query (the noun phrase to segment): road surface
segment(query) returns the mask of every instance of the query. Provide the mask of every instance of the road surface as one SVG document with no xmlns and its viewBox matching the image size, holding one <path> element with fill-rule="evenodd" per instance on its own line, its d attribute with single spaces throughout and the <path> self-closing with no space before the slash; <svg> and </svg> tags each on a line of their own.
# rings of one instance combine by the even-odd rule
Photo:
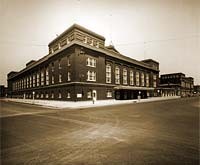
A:
<svg viewBox="0 0 200 165">
<path fill-rule="evenodd" d="M 1 114 L 1 160 L 3 165 L 21 164 L 76 165 L 136 165 L 140 164 L 163 165 L 199 165 L 199 117 L 200 107 L 199 98 L 185 98 L 172 100 L 137 104 L 138 103 L 130 104 L 95 108 L 73 109 L 74 110 L 66 109 L 62 110 L 56 109 L 48 109 L 31 105 L 2 101 L 0 102 Z"/>
</svg>

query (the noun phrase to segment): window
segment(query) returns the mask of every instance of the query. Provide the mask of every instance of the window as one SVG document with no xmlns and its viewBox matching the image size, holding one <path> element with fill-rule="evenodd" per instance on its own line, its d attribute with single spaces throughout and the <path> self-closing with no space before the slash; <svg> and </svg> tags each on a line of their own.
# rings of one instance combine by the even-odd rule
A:
<svg viewBox="0 0 200 165">
<path fill-rule="evenodd" d="M 116 84 L 120 84 L 120 71 L 119 67 L 115 67 L 115 82 Z"/>
<path fill-rule="evenodd" d="M 39 81 L 39 73 L 37 73 L 37 85 L 38 87 L 40 82 Z"/>
<path fill-rule="evenodd" d="M 32 86 L 32 76 L 29 77 L 30 85 L 30 89 Z"/>
<path fill-rule="evenodd" d="M 134 74 L 132 70 L 130 70 L 130 85 L 134 85 Z"/>
<path fill-rule="evenodd" d="M 69 71 L 67 74 L 67 80 L 70 81 L 71 81 L 71 73 Z"/>
<path fill-rule="evenodd" d="M 36 97 L 37 98 L 39 98 L 39 94 L 37 92 Z"/>
<path fill-rule="evenodd" d="M 51 92 L 51 97 L 53 100 L 54 96 L 54 92 Z"/>
<path fill-rule="evenodd" d="M 70 92 L 67 92 L 67 98 L 71 98 Z"/>
<path fill-rule="evenodd" d="M 112 65 L 108 64 L 106 66 L 106 83 L 111 83 L 111 66 Z"/>
<path fill-rule="evenodd" d="M 61 64 L 61 59 L 59 59 L 58 64 L 58 68 L 61 69 L 62 69 Z"/>
<path fill-rule="evenodd" d="M 27 76 L 27 88 L 29 88 L 29 78 Z"/>
<path fill-rule="evenodd" d="M 139 76 L 139 72 L 136 72 L 136 86 L 139 86 L 140 85 Z"/>
<path fill-rule="evenodd" d="M 153 78 L 153 87 L 157 87 L 157 81 L 156 83 L 157 79 L 157 77 L 154 73 Z"/>
<path fill-rule="evenodd" d="M 51 83 L 54 84 L 54 75 L 52 75 Z"/>
<path fill-rule="evenodd" d="M 26 78 L 24 78 L 24 90 L 26 87 Z"/>
<path fill-rule="evenodd" d="M 51 69 L 53 73 L 54 71 L 54 63 L 52 61 L 52 64 Z"/>
<path fill-rule="evenodd" d="M 88 57 L 86 61 L 86 65 L 92 67 L 96 67 L 96 59 L 92 58 L 90 58 Z"/>
<path fill-rule="evenodd" d="M 42 92 L 41 94 L 41 98 L 44 98 L 44 96 Z"/>
<path fill-rule="evenodd" d="M 88 71 L 87 74 L 87 81 L 96 81 L 96 72 L 92 71 Z"/>
<path fill-rule="evenodd" d="M 35 87 L 35 74 L 33 74 L 33 87 Z"/>
<path fill-rule="evenodd" d="M 144 73 L 141 73 L 141 86 L 144 86 Z"/>
<path fill-rule="evenodd" d="M 87 98 L 92 98 L 92 91 L 91 90 L 87 92 Z"/>
<path fill-rule="evenodd" d="M 146 74 L 146 87 L 149 87 L 149 74 Z"/>
<path fill-rule="evenodd" d="M 67 66 L 68 66 L 72 65 L 70 64 L 70 60 L 68 56 L 67 61 Z"/>
<path fill-rule="evenodd" d="M 44 71 L 42 69 L 41 74 L 41 86 L 45 85 L 44 84 Z"/>
<path fill-rule="evenodd" d="M 63 82 L 62 81 L 62 74 L 59 74 L 59 83 Z"/>
<path fill-rule="evenodd" d="M 123 71 L 123 84 L 127 84 L 127 69 L 124 68 Z"/>
<path fill-rule="evenodd" d="M 59 92 L 58 98 L 62 98 L 62 95 L 60 91 Z"/>
<path fill-rule="evenodd" d="M 46 70 L 46 85 L 49 85 L 49 72 L 47 67 Z"/>
<path fill-rule="evenodd" d="M 45 95 L 45 98 L 49 98 L 49 96 L 47 92 Z"/>
<path fill-rule="evenodd" d="M 110 90 L 109 89 L 106 93 L 107 98 L 111 98 L 112 96 L 112 91 Z"/>
</svg>

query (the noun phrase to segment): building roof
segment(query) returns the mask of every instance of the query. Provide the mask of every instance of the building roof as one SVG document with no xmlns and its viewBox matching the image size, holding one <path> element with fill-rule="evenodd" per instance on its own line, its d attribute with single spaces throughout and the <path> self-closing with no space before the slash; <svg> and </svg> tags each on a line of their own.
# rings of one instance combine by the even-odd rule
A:
<svg viewBox="0 0 200 165">
<path fill-rule="evenodd" d="M 128 57 L 116 52 L 107 50 L 108 49 L 100 49 L 89 45 L 78 41 L 72 41 L 71 43 L 62 47 L 62 48 L 55 52 L 51 54 L 49 54 L 40 59 L 32 64 L 23 69 L 12 76 L 12 77 L 10 75 L 9 79 L 11 78 L 13 78 L 22 73 L 27 71 L 36 66 L 44 62 L 50 58 L 56 55 L 67 48 L 68 48 L 76 44 L 86 48 L 91 49 L 95 51 L 100 52 L 109 56 L 112 57 L 122 60 L 126 62 L 132 63 L 132 64 L 136 65 L 153 70 L 158 71 L 160 70 L 157 70 L 146 63 L 139 61 L 136 60 L 129 57 Z"/>
<path fill-rule="evenodd" d="M 48 44 L 50 45 L 55 42 L 63 36 L 69 32 L 73 29 L 75 29 L 75 28 L 87 33 L 92 35 L 96 37 L 105 41 L 105 38 L 102 36 L 84 27 L 77 24 L 73 24 L 72 26 L 67 29 L 62 33 L 59 35 L 53 40 Z"/>
</svg>

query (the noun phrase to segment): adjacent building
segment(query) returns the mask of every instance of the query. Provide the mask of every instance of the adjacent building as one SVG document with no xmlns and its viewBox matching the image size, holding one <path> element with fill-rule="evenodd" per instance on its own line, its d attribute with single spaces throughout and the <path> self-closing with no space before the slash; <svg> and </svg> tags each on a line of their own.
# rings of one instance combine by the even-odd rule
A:
<svg viewBox="0 0 200 165">
<path fill-rule="evenodd" d="M 194 94 L 196 95 L 200 95 L 200 85 L 194 85 Z"/>
<path fill-rule="evenodd" d="M 1 97 L 6 97 L 7 95 L 7 89 L 4 85 L 0 85 L 0 97 L 3 98 Z"/>
<path fill-rule="evenodd" d="M 186 77 L 185 74 L 181 73 L 171 73 L 169 74 L 164 74 L 160 76 L 160 80 L 159 87 L 158 89 L 161 96 L 171 96 L 175 95 L 184 97 L 188 96 L 192 96 L 193 95 L 194 87 L 194 79 L 191 77 Z"/>
<path fill-rule="evenodd" d="M 49 54 L 37 61 L 32 60 L 26 64 L 25 68 L 18 72 L 10 72 L 7 77 L 8 83 L 8 95 L 11 97 L 35 99 L 42 99 L 61 100 L 76 101 L 89 100 L 93 98 L 98 100 L 109 99 L 134 99 L 138 97 L 138 94 L 142 98 L 146 98 L 149 96 L 156 96 L 159 76 L 159 63 L 151 59 L 149 59 L 142 61 L 138 61 L 123 55 L 116 50 L 114 46 L 105 46 L 105 39 L 104 37 L 89 30 L 79 25 L 74 24 L 55 39 L 49 43 Z"/>
</svg>

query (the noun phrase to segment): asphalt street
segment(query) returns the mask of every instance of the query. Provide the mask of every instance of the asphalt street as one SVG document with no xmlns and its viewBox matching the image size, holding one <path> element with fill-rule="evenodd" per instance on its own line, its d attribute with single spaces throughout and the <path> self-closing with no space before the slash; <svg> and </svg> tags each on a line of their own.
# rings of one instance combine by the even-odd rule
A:
<svg viewBox="0 0 200 165">
<path fill-rule="evenodd" d="M 73 109 L 49 109 L 37 106 L 3 101 L 0 101 L 1 117 L 1 163 L 6 165 L 19 164 L 19 165 L 26 164 L 64 165 L 144 165 L 199 165 L 199 126 L 200 98 L 185 98 L 145 103 L 135 103 L 123 105 L 112 106 L 93 108 Z"/>
</svg>

